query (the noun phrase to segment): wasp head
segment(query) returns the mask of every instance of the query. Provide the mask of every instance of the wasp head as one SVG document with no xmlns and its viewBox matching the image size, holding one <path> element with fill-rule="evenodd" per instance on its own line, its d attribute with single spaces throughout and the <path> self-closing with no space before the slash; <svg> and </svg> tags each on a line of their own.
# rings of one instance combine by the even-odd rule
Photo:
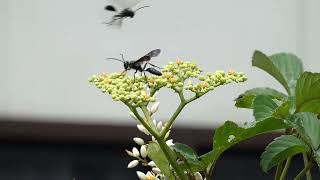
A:
<svg viewBox="0 0 320 180">
<path fill-rule="evenodd" d="M 129 61 L 124 61 L 123 66 L 124 64 L 124 69 L 126 70 L 130 70 L 131 69 L 129 65 Z"/>
</svg>

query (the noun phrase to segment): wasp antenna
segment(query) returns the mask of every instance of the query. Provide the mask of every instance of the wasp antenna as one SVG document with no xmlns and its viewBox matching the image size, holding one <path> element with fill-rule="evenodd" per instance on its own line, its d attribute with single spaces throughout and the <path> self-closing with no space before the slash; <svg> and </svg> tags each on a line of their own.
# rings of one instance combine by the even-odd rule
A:
<svg viewBox="0 0 320 180">
<path fill-rule="evenodd" d="M 149 6 L 144 6 L 140 7 L 133 12 L 138 12 L 136 11 L 143 9 L 144 8 L 151 7 Z"/>
<path fill-rule="evenodd" d="M 124 61 L 124 56 L 121 52 L 120 54 L 122 58 L 123 63 L 125 60 Z"/>
<path fill-rule="evenodd" d="M 114 60 L 122 62 L 125 62 L 123 60 L 116 58 L 106 58 L 106 60 Z"/>
</svg>

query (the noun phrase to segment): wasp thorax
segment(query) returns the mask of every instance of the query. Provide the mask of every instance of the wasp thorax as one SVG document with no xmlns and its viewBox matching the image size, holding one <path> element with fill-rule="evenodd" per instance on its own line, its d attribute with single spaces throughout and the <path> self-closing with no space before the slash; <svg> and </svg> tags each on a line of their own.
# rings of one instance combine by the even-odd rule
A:
<svg viewBox="0 0 320 180">
<path fill-rule="evenodd" d="M 134 11 L 133 11 L 129 9 L 124 9 L 121 14 L 125 17 L 129 17 L 133 18 L 135 14 Z"/>
</svg>

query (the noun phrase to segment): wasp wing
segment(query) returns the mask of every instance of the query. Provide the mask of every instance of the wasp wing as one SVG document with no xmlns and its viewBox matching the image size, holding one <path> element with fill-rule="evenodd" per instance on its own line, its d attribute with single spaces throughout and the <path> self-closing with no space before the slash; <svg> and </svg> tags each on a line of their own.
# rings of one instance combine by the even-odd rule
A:
<svg viewBox="0 0 320 180">
<path fill-rule="evenodd" d="M 134 65 L 137 66 L 141 66 L 145 63 L 149 61 L 150 61 L 151 57 L 150 59 L 150 56 L 144 56 L 140 58 L 134 62 Z"/>
<path fill-rule="evenodd" d="M 154 57 L 158 56 L 160 54 L 161 50 L 160 49 L 156 49 L 149 52 L 149 53 L 144 56 Z"/>
<path fill-rule="evenodd" d="M 136 66 L 140 66 L 144 64 L 145 63 L 149 62 L 153 56 L 154 57 L 155 57 L 159 55 L 161 51 L 160 49 L 156 49 L 149 52 L 149 53 L 135 61 L 134 63 Z"/>
<path fill-rule="evenodd" d="M 123 20 L 123 18 L 122 18 L 115 20 L 112 24 L 112 28 L 113 26 L 116 30 L 117 29 L 121 28 Z"/>
<path fill-rule="evenodd" d="M 113 28 L 118 29 L 122 26 L 123 18 L 120 18 L 113 16 L 112 20 L 108 22 L 104 22 L 104 24 L 106 24 L 113 27 Z"/>
<path fill-rule="evenodd" d="M 119 8 L 125 9 L 130 8 L 131 8 L 143 0 L 113 0 L 112 4 Z"/>
</svg>

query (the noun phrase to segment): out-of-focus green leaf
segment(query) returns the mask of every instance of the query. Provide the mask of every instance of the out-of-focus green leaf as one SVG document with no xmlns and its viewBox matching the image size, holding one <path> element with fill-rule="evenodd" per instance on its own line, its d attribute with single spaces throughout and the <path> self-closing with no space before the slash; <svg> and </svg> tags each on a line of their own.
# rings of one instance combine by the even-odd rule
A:
<svg viewBox="0 0 320 180">
<path fill-rule="evenodd" d="M 320 169 L 320 149 L 319 149 L 313 154 L 315 154 L 315 158 L 317 163 Z"/>
<path fill-rule="evenodd" d="M 276 99 L 280 101 L 284 101 L 288 98 L 285 94 L 271 88 L 264 87 L 262 88 L 254 88 L 246 91 L 237 98 L 234 100 L 236 101 L 235 106 L 241 108 L 252 108 L 253 101 L 257 95 L 264 95 L 269 96 L 273 99 Z"/>
<path fill-rule="evenodd" d="M 303 66 L 301 60 L 296 56 L 292 54 L 288 53 L 280 53 L 269 56 L 269 57 L 259 51 L 255 51 L 252 60 L 252 65 L 257 67 L 263 70 L 268 73 L 272 76 L 279 82 L 280 82 L 290 95 L 294 95 L 295 91 L 296 83 L 297 80 L 302 73 L 303 71 Z"/>
<path fill-rule="evenodd" d="M 287 128 L 287 125 L 281 120 L 273 118 L 269 118 L 267 119 L 246 124 L 245 127 L 240 127 L 235 123 L 231 121 L 227 121 L 220 127 L 216 129 L 213 139 L 213 150 L 199 157 L 206 167 L 207 166 L 216 161 L 222 153 L 234 145 L 240 142 L 255 136 L 266 133 L 276 130 L 283 129 Z"/>
<path fill-rule="evenodd" d="M 298 80 L 296 90 L 296 111 L 299 112 L 311 112 L 315 113 L 320 114 L 320 73 L 318 73 L 304 72 L 300 77 Z"/>
<path fill-rule="evenodd" d="M 305 143 L 300 139 L 292 135 L 282 135 L 282 136 L 275 138 L 266 148 L 266 149 L 261 156 L 261 159 L 260 164 L 264 172 L 266 172 L 276 165 L 289 157 L 290 157 L 297 154 L 310 151 L 310 149 L 306 143 Z"/>
<path fill-rule="evenodd" d="M 170 166 L 168 161 L 166 158 L 166 157 L 158 144 L 154 142 L 150 142 L 147 149 L 148 157 L 153 161 L 154 161 L 157 166 L 166 177 L 170 177 L 169 179 L 174 177 L 171 170 L 170 171 Z"/>
<path fill-rule="evenodd" d="M 258 95 L 253 102 L 253 114 L 255 118 L 256 121 L 259 121 L 272 117 L 275 111 L 278 107 L 278 105 L 273 101 L 271 97 L 263 95 Z"/>
<path fill-rule="evenodd" d="M 320 121 L 315 114 L 308 112 L 304 112 L 306 113 L 299 113 L 294 115 L 294 121 L 295 127 L 298 132 L 303 139 L 315 150 L 319 149 L 320 143 Z"/>
<path fill-rule="evenodd" d="M 184 169 L 189 169 L 189 167 L 190 167 L 193 173 L 205 170 L 206 167 L 205 166 L 204 167 L 202 162 L 198 160 L 198 156 L 197 155 L 192 148 L 184 144 L 179 143 L 175 143 L 174 147 L 173 145 L 173 150 L 177 153 L 177 157 L 183 161 L 181 164 Z"/>
<path fill-rule="evenodd" d="M 291 101 L 285 101 L 287 102 L 283 102 L 280 106 L 276 108 L 273 114 L 274 117 L 276 118 L 283 119 L 287 119 L 287 118 L 289 114 L 290 110 L 292 104 Z"/>
<path fill-rule="evenodd" d="M 197 160 L 197 155 L 192 148 L 184 144 L 178 143 L 176 143 L 173 147 L 174 151 L 175 151 L 181 154 L 188 160 Z"/>
</svg>

